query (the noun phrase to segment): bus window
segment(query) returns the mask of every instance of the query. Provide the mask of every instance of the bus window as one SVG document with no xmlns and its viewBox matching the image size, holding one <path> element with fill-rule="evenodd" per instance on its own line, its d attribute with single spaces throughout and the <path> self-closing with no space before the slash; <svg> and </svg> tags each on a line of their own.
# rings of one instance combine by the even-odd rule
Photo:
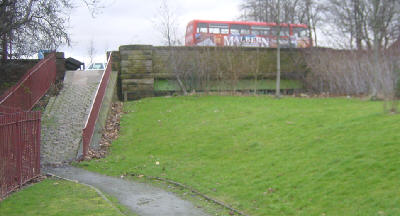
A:
<svg viewBox="0 0 400 216">
<path fill-rule="evenodd" d="M 227 24 L 211 24 L 213 23 L 209 24 L 209 33 L 220 34 L 226 34 L 228 33 L 228 29 L 229 29 Z"/>
<path fill-rule="evenodd" d="M 305 28 L 294 27 L 293 30 L 293 35 L 300 37 L 308 37 L 308 30 L 309 29 Z"/>
<path fill-rule="evenodd" d="M 280 32 L 280 36 L 289 36 L 289 28 L 287 27 L 281 27 Z M 273 26 L 275 27 L 272 27 L 271 31 L 271 35 L 275 35 L 276 36 L 279 30 L 277 26 Z"/>
<path fill-rule="evenodd" d="M 224 24 L 223 28 L 222 26 L 221 29 L 221 34 L 229 34 L 229 28 L 228 24 Z"/>
<path fill-rule="evenodd" d="M 230 33 L 233 34 L 240 34 L 240 25 L 236 25 L 232 24 L 230 27 Z"/>
<path fill-rule="evenodd" d="M 209 33 L 216 34 L 220 34 L 220 28 L 211 27 L 211 26 L 210 24 Z"/>
<path fill-rule="evenodd" d="M 250 34 L 250 26 L 246 25 L 244 25 L 232 24 L 231 27 L 231 34 Z"/>
<path fill-rule="evenodd" d="M 251 27 L 252 31 L 252 34 L 256 35 L 265 36 L 266 36 L 270 34 L 270 27 L 260 26 L 253 26 Z"/>
<path fill-rule="evenodd" d="M 208 24 L 206 23 L 198 23 L 197 26 L 197 32 L 200 33 L 205 33 L 209 32 L 207 30 Z"/>
<path fill-rule="evenodd" d="M 246 35 L 250 34 L 250 28 L 242 28 L 240 32 L 242 34 L 246 34 Z"/>
</svg>

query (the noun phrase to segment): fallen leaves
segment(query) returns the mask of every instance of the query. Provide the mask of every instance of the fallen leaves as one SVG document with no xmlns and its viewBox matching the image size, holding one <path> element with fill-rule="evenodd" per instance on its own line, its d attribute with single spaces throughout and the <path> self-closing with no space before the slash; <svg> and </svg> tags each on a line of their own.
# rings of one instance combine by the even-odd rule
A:
<svg viewBox="0 0 400 216">
<path fill-rule="evenodd" d="M 112 103 L 111 111 L 106 122 L 105 128 L 104 128 L 103 132 L 102 137 L 99 144 L 99 149 L 89 149 L 88 154 L 84 159 L 85 160 L 98 159 L 103 158 L 107 155 L 108 149 L 111 145 L 112 141 L 116 139 L 118 136 L 120 128 L 120 119 L 123 112 L 122 106 L 122 102 Z"/>
</svg>

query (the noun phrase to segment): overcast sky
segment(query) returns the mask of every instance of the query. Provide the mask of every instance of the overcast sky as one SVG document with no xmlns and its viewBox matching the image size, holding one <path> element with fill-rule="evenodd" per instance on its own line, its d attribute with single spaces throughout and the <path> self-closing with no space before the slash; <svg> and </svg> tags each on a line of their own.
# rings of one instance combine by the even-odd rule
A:
<svg viewBox="0 0 400 216">
<path fill-rule="evenodd" d="M 71 14 L 69 31 L 71 35 L 72 42 L 71 47 L 61 47 L 59 51 L 65 52 L 66 57 L 73 57 L 79 60 L 88 63 L 88 51 L 92 39 L 96 52 L 96 61 L 105 61 L 105 53 L 109 50 L 118 50 L 118 46 L 130 44 L 141 44 L 160 45 L 162 42 L 160 34 L 155 28 L 156 16 L 161 4 L 161 0 L 109 0 L 106 6 L 94 19 L 86 7 L 81 7 L 74 9 Z M 171 10 L 175 12 L 179 25 L 179 33 L 184 38 L 185 27 L 190 20 L 196 19 L 219 20 L 234 20 L 240 15 L 239 8 L 240 0 L 169 0 L 168 3 Z"/>
</svg>

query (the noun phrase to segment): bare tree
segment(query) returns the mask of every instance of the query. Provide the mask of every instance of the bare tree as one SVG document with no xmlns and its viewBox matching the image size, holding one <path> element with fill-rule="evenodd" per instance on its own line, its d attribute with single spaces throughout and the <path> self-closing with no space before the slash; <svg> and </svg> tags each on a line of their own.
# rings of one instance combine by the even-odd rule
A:
<svg viewBox="0 0 400 216">
<path fill-rule="evenodd" d="M 365 49 L 373 50 L 377 46 L 379 50 L 388 48 L 398 37 L 399 33 L 400 17 L 400 2 L 393 0 L 352 0 L 348 1 L 336 0 L 329 0 L 326 9 L 326 22 L 332 23 L 339 32 L 340 33 L 339 37 L 344 37 L 348 39 L 349 48 L 353 48 L 355 46 L 358 50 Z"/>
<path fill-rule="evenodd" d="M 100 0 L 0 0 L 0 31 L 1 53 L 3 62 L 9 58 L 18 58 L 22 56 L 29 56 L 41 49 L 47 49 L 54 50 L 62 44 L 70 44 L 70 39 L 67 31 L 67 27 L 69 19 L 69 12 L 75 7 L 74 3 L 79 2 L 85 3 L 93 14 L 96 10 L 96 6 L 100 3 Z"/>
<path fill-rule="evenodd" d="M 243 0 L 242 5 L 241 3 L 242 14 L 241 18 L 245 20 L 261 21 L 266 22 L 273 22 L 277 23 L 277 33 L 276 37 L 277 47 L 276 89 L 275 95 L 278 99 L 280 96 L 280 76 L 281 72 L 280 63 L 280 51 L 281 23 L 303 23 L 306 21 L 308 22 L 310 31 L 310 39 L 312 39 L 311 30 L 313 29 L 315 33 L 315 27 L 311 28 L 311 25 L 315 25 L 318 23 L 320 10 L 318 7 L 314 6 L 316 3 L 311 0 Z"/>
<path fill-rule="evenodd" d="M 177 81 L 179 86 L 186 96 L 187 92 L 185 85 L 182 81 L 182 75 L 183 71 L 179 69 L 183 63 L 181 58 L 177 50 L 173 46 L 179 45 L 182 43 L 178 39 L 176 34 L 178 26 L 177 19 L 174 12 L 170 8 L 168 4 L 167 0 L 162 0 L 156 19 L 155 27 L 161 35 L 162 40 L 163 39 L 165 44 L 169 46 L 169 52 L 168 56 L 170 64 L 168 65 L 173 72 Z"/>
<path fill-rule="evenodd" d="M 96 50 L 94 45 L 94 41 L 95 40 L 91 39 L 89 45 L 87 52 L 89 53 L 87 53 L 90 60 L 90 64 L 89 65 L 93 63 L 93 58 L 96 52 Z"/>
<path fill-rule="evenodd" d="M 276 83 L 276 92 L 275 94 L 276 98 L 280 98 L 280 77 L 281 73 L 280 50 L 280 38 L 281 28 L 280 13 L 281 9 L 280 8 L 280 0 L 278 0 L 277 5 L 277 15 L 276 19 L 278 27 L 277 36 L 276 35 L 277 45 L 277 64 Z"/>
<path fill-rule="evenodd" d="M 239 17 L 244 20 L 248 20 L 264 22 L 275 22 L 277 16 L 278 10 L 277 6 L 278 0 L 244 0 L 240 6 L 242 13 L 243 14 Z M 280 17 L 283 22 L 299 23 L 303 23 L 305 20 L 305 13 L 304 8 L 302 4 L 304 0 L 280 0 L 278 1 L 282 1 L 279 3 Z"/>
<path fill-rule="evenodd" d="M 319 2 L 319 3 L 314 0 L 302 0 L 302 3 L 304 10 L 306 18 L 306 22 L 308 26 L 308 29 L 309 37 L 315 46 L 318 46 L 317 33 L 316 29 L 320 24 L 323 19 L 324 16 L 325 6 L 323 3 Z"/>
<path fill-rule="evenodd" d="M 305 79 L 306 87 L 314 92 L 319 94 L 338 95 L 358 95 L 365 96 L 369 95 L 372 91 L 376 91 L 376 98 L 393 102 L 391 111 L 396 111 L 396 95 L 400 90 L 400 74 L 399 70 L 400 66 L 400 52 L 397 50 L 387 51 L 380 54 L 379 62 L 376 62 L 374 52 L 364 51 L 339 50 L 327 49 L 321 49 L 317 50 L 309 50 L 305 58 L 308 67 L 310 71 Z M 375 73 L 378 67 L 379 73 Z"/>
<path fill-rule="evenodd" d="M 388 49 L 393 42 L 398 39 L 400 33 L 399 29 L 400 23 L 400 2 L 393 0 L 353 0 L 349 1 L 329 0 L 327 16 L 330 20 L 334 20 L 335 29 L 339 29 L 341 33 L 339 36 L 348 39 L 348 48 L 355 48 L 358 50 L 367 50 L 371 51 L 371 61 L 369 64 L 374 73 L 371 73 L 370 92 L 371 99 L 377 99 L 380 94 L 387 90 L 381 88 L 382 82 L 381 76 L 391 74 L 386 70 L 390 70 L 383 64 L 385 56 L 384 50 Z"/>
<path fill-rule="evenodd" d="M 168 3 L 168 0 L 162 0 L 156 17 L 155 26 L 156 30 L 161 34 L 161 37 L 165 45 L 171 46 L 180 45 L 181 43 L 177 36 L 177 31 L 179 24 L 177 20 L 177 18 L 174 12 L 170 7 Z"/>
<path fill-rule="evenodd" d="M 281 1 L 279 9 L 280 9 L 280 18 L 281 22 L 286 23 L 304 23 L 308 25 L 309 33 L 309 38 L 313 41 L 314 45 L 317 45 L 317 34 L 316 30 L 318 25 L 323 21 L 324 13 L 328 10 L 325 10 L 325 1 L 307 0 L 279 0 Z M 241 6 L 240 4 L 241 14 L 240 19 L 249 21 L 270 22 L 276 22 L 277 12 L 277 0 L 243 0 Z"/>
</svg>

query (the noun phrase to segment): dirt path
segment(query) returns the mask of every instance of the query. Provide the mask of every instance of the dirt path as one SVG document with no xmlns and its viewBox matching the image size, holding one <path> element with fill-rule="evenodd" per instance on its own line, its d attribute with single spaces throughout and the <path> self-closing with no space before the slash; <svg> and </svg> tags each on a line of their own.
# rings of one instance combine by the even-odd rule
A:
<svg viewBox="0 0 400 216">
<path fill-rule="evenodd" d="M 124 180 L 119 178 L 106 176 L 73 167 L 64 167 L 62 168 L 47 168 L 43 171 L 45 172 L 87 184 L 92 186 L 108 194 L 117 198 L 121 204 L 126 206 L 134 212 L 142 216 L 157 216 L 161 215 L 166 216 L 207 216 L 201 209 L 194 207 L 190 202 L 183 200 L 172 193 L 149 185 L 147 184 Z"/>
</svg>

